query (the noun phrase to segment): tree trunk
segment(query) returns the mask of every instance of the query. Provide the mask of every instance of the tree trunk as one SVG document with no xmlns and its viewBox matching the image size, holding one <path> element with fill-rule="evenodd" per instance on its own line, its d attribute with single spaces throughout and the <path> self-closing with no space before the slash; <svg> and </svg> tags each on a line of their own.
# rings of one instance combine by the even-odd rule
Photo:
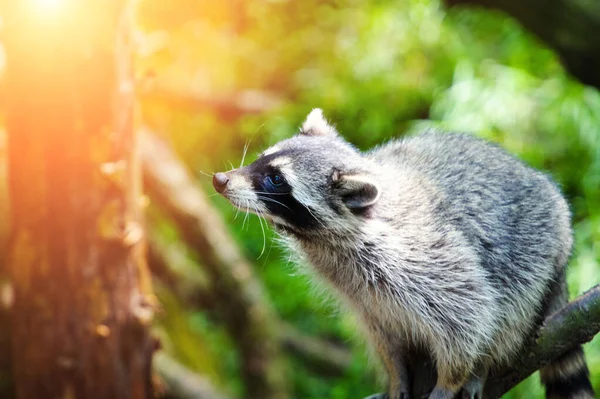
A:
<svg viewBox="0 0 600 399">
<path fill-rule="evenodd" d="M 6 222 L 1 221 L 8 221 L 8 205 L 6 195 L 6 135 L 5 131 L 0 129 L 0 398 L 8 398 L 13 396 L 12 392 L 10 360 L 9 309 L 12 295 L 12 290 L 7 280 L 7 272 L 2 254 L 6 252 L 7 230 Z"/>
<path fill-rule="evenodd" d="M 6 7 L 4 33 L 7 58 L 8 185 L 11 229 L 6 262 L 14 293 L 11 313 L 11 349 L 15 395 L 20 399 L 59 398 L 148 398 L 152 396 L 150 373 L 153 344 L 148 331 L 153 312 L 153 302 L 144 255 L 143 233 L 140 216 L 141 175 L 135 147 L 136 138 L 132 124 L 134 96 L 131 65 L 130 26 L 131 7 L 119 0 L 79 0 L 46 5 L 50 10 L 36 9 L 33 1 L 13 1 Z"/>
</svg>

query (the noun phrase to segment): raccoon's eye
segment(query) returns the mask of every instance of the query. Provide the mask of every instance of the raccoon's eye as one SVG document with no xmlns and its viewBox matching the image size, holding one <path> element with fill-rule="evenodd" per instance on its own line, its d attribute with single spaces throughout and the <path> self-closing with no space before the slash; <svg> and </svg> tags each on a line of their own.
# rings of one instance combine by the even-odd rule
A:
<svg viewBox="0 0 600 399">
<path fill-rule="evenodd" d="M 267 176 L 268 182 L 272 185 L 276 187 L 282 185 L 284 180 L 283 179 L 279 174 L 273 174 L 275 175 L 271 175 Z"/>
</svg>

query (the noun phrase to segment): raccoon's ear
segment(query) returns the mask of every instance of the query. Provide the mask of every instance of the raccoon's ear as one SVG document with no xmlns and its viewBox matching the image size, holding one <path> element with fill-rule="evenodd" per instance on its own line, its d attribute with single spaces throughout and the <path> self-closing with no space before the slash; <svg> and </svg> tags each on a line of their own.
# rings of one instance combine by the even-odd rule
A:
<svg viewBox="0 0 600 399">
<path fill-rule="evenodd" d="M 377 183 L 369 176 L 365 174 L 361 174 L 343 175 L 337 172 L 334 172 L 333 181 L 338 193 L 348 208 L 353 209 L 358 209 L 367 207 L 376 203 L 380 196 L 380 189 Z"/>
<path fill-rule="evenodd" d="M 300 133 L 305 135 L 314 136 L 319 136 L 336 135 L 337 133 L 334 127 L 328 123 L 324 117 L 323 112 L 320 108 L 314 108 L 309 114 L 303 124 Z"/>
</svg>

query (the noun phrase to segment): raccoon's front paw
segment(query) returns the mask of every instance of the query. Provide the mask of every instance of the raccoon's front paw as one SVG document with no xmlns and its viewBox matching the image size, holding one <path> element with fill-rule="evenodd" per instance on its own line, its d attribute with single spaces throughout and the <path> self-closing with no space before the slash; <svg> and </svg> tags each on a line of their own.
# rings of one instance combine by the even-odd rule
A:
<svg viewBox="0 0 600 399">
<path fill-rule="evenodd" d="M 482 393 L 475 391 L 477 392 L 470 392 L 466 390 L 463 390 L 462 393 L 462 399 L 481 399 L 483 398 Z"/>
<path fill-rule="evenodd" d="M 477 375 L 473 374 L 469 380 L 465 384 L 462 389 L 461 399 L 483 399 L 483 390 L 485 382 L 485 377 L 478 377 Z M 478 375 L 486 375 L 488 371 L 480 371 Z"/>
<path fill-rule="evenodd" d="M 461 399 L 483 399 L 483 384 L 479 381 L 471 381 L 463 387 L 462 392 Z"/>
</svg>

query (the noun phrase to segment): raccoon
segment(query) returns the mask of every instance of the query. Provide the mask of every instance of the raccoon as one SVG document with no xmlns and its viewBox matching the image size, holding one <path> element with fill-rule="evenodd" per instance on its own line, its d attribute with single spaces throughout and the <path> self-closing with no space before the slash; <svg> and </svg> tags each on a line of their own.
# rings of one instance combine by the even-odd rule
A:
<svg viewBox="0 0 600 399">
<path fill-rule="evenodd" d="M 434 362 L 438 380 L 429 398 L 450 399 L 461 393 L 464 398 L 481 398 L 489 368 L 511 361 L 545 316 L 563 306 L 568 301 L 564 274 L 573 243 L 569 207 L 555 184 L 544 174 L 529 167 L 495 145 L 469 135 L 431 131 L 389 142 L 363 154 L 343 139 L 317 108 L 308 115 L 298 134 L 265 150 L 253 164 L 212 176 L 214 188 L 238 208 L 263 215 L 306 262 L 356 313 L 389 374 L 389 390 L 381 396 L 392 399 L 409 398 L 411 390 L 407 360 L 410 351 L 420 347 Z M 541 375 L 549 398 L 594 398 L 581 348 L 576 348 L 543 368 Z"/>
</svg>

